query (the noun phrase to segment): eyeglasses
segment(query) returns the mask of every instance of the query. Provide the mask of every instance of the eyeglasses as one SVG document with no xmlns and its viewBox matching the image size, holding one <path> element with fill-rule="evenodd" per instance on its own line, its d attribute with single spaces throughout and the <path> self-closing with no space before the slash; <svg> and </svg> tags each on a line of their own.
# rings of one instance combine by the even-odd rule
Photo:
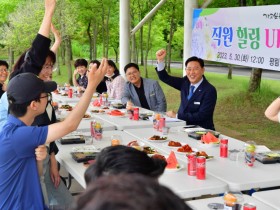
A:
<svg viewBox="0 0 280 210">
<path fill-rule="evenodd" d="M 129 76 L 135 75 L 140 71 L 132 71 L 134 72 L 127 73 L 126 76 L 131 77 Z"/>
<path fill-rule="evenodd" d="M 45 96 L 40 97 L 40 99 L 43 98 L 48 98 L 46 99 L 50 102 L 52 99 L 52 94 L 51 93 L 47 93 L 47 95 Z"/>
<path fill-rule="evenodd" d="M 9 71 L 6 69 L 0 69 L 0 73 L 7 73 Z"/>
</svg>

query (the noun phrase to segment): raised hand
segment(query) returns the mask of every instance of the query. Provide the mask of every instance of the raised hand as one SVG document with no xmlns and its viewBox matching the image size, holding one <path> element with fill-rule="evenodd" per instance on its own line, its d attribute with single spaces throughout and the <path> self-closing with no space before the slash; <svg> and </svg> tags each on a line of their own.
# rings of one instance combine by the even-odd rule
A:
<svg viewBox="0 0 280 210">
<path fill-rule="evenodd" d="M 51 52 L 52 51 L 56 54 L 60 45 L 62 41 L 62 39 L 59 31 L 55 28 L 53 24 L 51 22 L 51 30 L 54 35 L 55 39 L 55 42 L 51 48 Z"/>
<path fill-rule="evenodd" d="M 56 4 L 56 0 L 45 0 L 45 13 L 51 14 L 51 16 L 54 12 Z"/>
<path fill-rule="evenodd" d="M 166 51 L 163 49 L 161 49 L 156 52 L 156 57 L 158 62 L 163 62 L 165 58 L 166 55 Z"/>
<path fill-rule="evenodd" d="M 87 84 L 91 84 L 95 86 L 96 87 L 102 80 L 107 72 L 108 67 L 108 63 L 106 58 L 103 58 L 100 65 L 98 69 L 96 64 L 93 64 L 93 67 L 89 70 L 88 75 L 88 79 L 89 83 Z"/>
</svg>

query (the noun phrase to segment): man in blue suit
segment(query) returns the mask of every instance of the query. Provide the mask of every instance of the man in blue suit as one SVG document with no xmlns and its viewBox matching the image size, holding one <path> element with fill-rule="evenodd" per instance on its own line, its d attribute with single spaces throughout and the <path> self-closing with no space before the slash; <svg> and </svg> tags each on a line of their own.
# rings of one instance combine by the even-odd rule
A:
<svg viewBox="0 0 280 210">
<path fill-rule="evenodd" d="M 167 52 L 163 49 L 158 51 L 157 51 L 156 55 L 158 63 L 157 66 L 157 72 L 160 80 L 176 89 L 181 91 L 181 103 L 177 114 L 173 111 L 168 111 L 167 115 L 174 118 L 176 117 L 187 122 L 188 125 L 197 125 L 207 129 L 215 130 L 213 119 L 213 115 L 217 99 L 217 93 L 215 87 L 209 83 L 206 79 L 204 75 L 204 62 L 202 59 L 195 57 L 191 57 L 185 61 L 185 68 L 186 76 L 182 78 L 175 77 L 169 75 L 165 69 L 164 64 L 164 60 Z"/>
<path fill-rule="evenodd" d="M 158 112 L 165 112 L 167 104 L 166 103 L 166 99 L 161 87 L 157 81 L 149 79 L 143 78 L 141 77 L 138 64 L 132 63 L 128 63 L 124 68 L 126 75 L 127 81 L 125 85 L 123 95 L 121 99 L 122 103 L 124 104 L 137 106 Z"/>
</svg>

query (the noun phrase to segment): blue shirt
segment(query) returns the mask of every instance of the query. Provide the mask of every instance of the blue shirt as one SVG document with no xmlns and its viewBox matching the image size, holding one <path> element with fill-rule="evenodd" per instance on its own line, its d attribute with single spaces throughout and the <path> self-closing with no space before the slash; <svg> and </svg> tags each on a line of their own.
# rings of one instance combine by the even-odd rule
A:
<svg viewBox="0 0 280 210">
<path fill-rule="evenodd" d="M 0 132 L 0 181 L 0 209 L 39 210 L 44 209 L 44 204 L 37 167 L 35 153 L 35 148 L 45 143 L 48 131 L 48 127 L 26 126 L 23 122 L 11 115 L 9 115 L 6 123 Z"/>
<path fill-rule="evenodd" d="M 6 122 L 8 117 L 8 107 L 7 92 L 5 92 L 2 96 L 0 100 L 0 131 L 1 131 L 3 126 Z"/>
</svg>

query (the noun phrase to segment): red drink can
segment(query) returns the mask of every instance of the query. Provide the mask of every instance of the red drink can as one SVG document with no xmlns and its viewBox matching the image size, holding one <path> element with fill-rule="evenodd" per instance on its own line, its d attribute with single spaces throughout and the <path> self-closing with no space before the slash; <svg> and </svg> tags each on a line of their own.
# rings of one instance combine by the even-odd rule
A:
<svg viewBox="0 0 280 210">
<path fill-rule="evenodd" d="M 191 153 L 187 155 L 188 159 L 188 166 L 187 164 L 188 168 L 188 175 L 191 176 L 195 176 L 196 174 L 196 153 Z"/>
<path fill-rule="evenodd" d="M 135 107 L 133 111 L 133 119 L 135 120 L 139 120 L 139 108 L 137 107 Z"/>
<path fill-rule="evenodd" d="M 229 157 L 228 156 L 228 139 L 221 139 L 220 142 L 220 157 L 225 158 Z"/>
<path fill-rule="evenodd" d="M 243 210 L 256 210 L 257 209 L 255 204 L 251 203 L 244 203 L 243 206 Z"/>
<path fill-rule="evenodd" d="M 158 131 L 162 132 L 163 128 L 164 126 L 165 128 L 165 118 L 160 118 L 158 127 Z"/>
<path fill-rule="evenodd" d="M 73 90 L 74 89 L 70 88 L 68 90 L 68 97 L 71 98 L 72 98 L 73 94 Z"/>
<path fill-rule="evenodd" d="M 203 156 L 198 156 L 196 159 L 196 178 L 200 180 L 205 180 L 206 178 L 206 158 Z"/>
</svg>

